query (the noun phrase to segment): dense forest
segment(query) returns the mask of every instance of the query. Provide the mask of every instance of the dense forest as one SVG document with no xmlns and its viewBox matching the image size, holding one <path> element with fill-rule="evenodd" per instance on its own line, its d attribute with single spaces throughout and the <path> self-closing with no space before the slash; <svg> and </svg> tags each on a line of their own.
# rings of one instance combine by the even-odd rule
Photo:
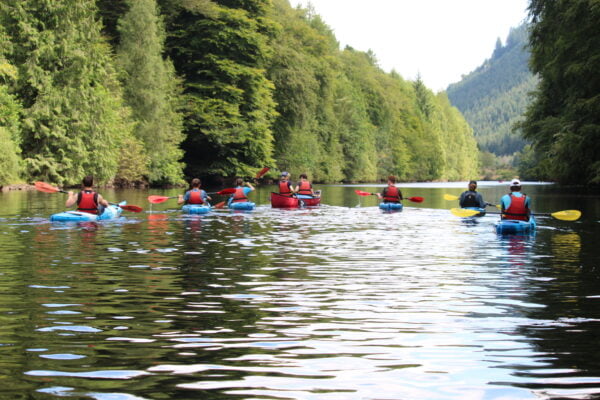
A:
<svg viewBox="0 0 600 400">
<path fill-rule="evenodd" d="M 443 92 L 435 95 L 420 80 L 406 81 L 394 71 L 388 74 L 379 68 L 375 54 L 340 47 L 330 28 L 312 9 L 292 8 L 286 0 L 5 0 L 0 3 L 0 167 L 0 185 L 38 179 L 66 185 L 78 184 L 84 175 L 93 174 L 100 182 L 124 185 L 144 183 L 155 185 L 178 184 L 191 175 L 215 179 L 237 175 L 251 176 L 264 166 L 309 174 L 312 179 L 323 182 L 356 181 L 377 181 L 392 173 L 404 180 L 457 180 L 478 176 L 477 148 L 471 128 Z"/>
<path fill-rule="evenodd" d="M 531 70 L 540 76 L 540 84 L 520 126 L 526 138 L 532 142 L 521 163 L 521 173 L 523 177 L 549 179 L 572 185 L 600 185 L 600 73 L 600 30 L 597 25 L 600 20 L 600 3 L 596 0 L 565 1 L 531 0 L 529 9 L 532 25 L 529 41 L 531 50 Z"/>
<path fill-rule="evenodd" d="M 458 108 L 472 127 L 477 141 L 482 151 L 486 151 L 499 156 L 511 155 L 523 149 L 525 142 L 520 134 L 513 132 L 513 126 L 522 116 L 530 100 L 529 94 L 536 88 L 537 80 L 530 71 L 528 65 L 530 54 L 527 48 L 528 40 L 528 25 L 524 24 L 511 30 L 504 44 L 498 39 L 495 49 L 491 57 L 475 70 L 464 77 L 460 82 L 450 85 L 446 91 L 452 104 Z"/>
</svg>

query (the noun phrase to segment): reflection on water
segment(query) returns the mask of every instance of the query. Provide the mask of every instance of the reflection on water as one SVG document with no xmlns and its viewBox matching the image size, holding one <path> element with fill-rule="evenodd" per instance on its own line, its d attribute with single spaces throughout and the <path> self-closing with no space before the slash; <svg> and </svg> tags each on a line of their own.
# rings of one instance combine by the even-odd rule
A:
<svg viewBox="0 0 600 400">
<path fill-rule="evenodd" d="M 596 246 L 589 245 L 598 231 L 596 225 L 579 225 L 544 219 L 536 236 L 497 236 L 493 225 L 497 216 L 461 220 L 442 209 L 410 207 L 395 213 L 381 212 L 370 199 L 359 200 L 351 188 L 335 187 L 347 203 L 302 210 L 274 210 L 263 203 L 254 212 L 234 213 L 222 209 L 206 215 L 186 216 L 165 207 L 104 224 L 50 225 L 40 211 L 10 215 L 0 223 L 0 389 L 6 398 L 63 397 L 110 399 L 210 398 L 341 399 L 590 398 L 600 391 L 600 370 L 597 357 L 600 314 Z M 441 198 L 446 190 L 427 188 L 428 196 Z"/>
</svg>

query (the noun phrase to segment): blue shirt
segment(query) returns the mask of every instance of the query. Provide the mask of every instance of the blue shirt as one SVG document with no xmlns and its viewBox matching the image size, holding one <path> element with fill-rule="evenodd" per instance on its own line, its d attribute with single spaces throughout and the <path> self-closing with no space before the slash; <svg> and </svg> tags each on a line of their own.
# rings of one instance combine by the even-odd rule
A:
<svg viewBox="0 0 600 400">
<path fill-rule="evenodd" d="M 511 197 L 508 193 L 501 198 L 501 201 L 502 209 L 505 210 L 509 208 L 511 203 Z M 525 207 L 529 209 L 531 209 L 531 201 L 529 196 L 528 195 L 525 201 Z M 512 195 L 516 197 L 520 197 L 525 196 L 520 192 L 512 192 Z"/>
<path fill-rule="evenodd" d="M 190 193 L 193 191 L 200 191 L 200 193 L 201 197 L 204 202 L 207 202 L 207 194 L 204 190 L 200 189 L 187 190 L 183 197 L 185 204 L 188 204 L 190 197 Z"/>
</svg>

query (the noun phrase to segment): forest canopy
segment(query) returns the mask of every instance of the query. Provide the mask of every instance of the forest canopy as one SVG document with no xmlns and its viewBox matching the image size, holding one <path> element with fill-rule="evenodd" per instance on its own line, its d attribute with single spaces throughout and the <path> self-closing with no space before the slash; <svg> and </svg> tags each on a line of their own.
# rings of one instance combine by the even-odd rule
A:
<svg viewBox="0 0 600 400">
<path fill-rule="evenodd" d="M 179 184 L 191 176 L 214 178 L 253 175 L 264 166 L 308 175 L 314 180 L 325 182 L 382 180 L 391 173 L 403 180 L 461 180 L 478 176 L 478 152 L 471 128 L 457 109 L 452 107 L 445 94 L 435 94 L 419 79 L 409 82 L 393 71 L 387 74 L 379 67 L 374 53 L 341 48 L 330 28 L 312 9 L 292 8 L 287 0 L 64 0 L 50 3 L 36 0 L 4 0 L 0 8 L 0 142 L 6 151 L 0 156 L 0 184 L 41 179 L 65 185 L 76 185 L 84 175 L 93 174 L 101 182 L 125 185 L 143 183 L 154 185 Z"/>
</svg>

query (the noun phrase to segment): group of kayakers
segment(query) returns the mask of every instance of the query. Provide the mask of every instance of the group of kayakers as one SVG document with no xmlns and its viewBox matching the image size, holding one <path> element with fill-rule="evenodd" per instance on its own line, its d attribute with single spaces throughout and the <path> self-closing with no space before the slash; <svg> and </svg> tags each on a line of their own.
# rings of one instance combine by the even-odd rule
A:
<svg viewBox="0 0 600 400">
<path fill-rule="evenodd" d="M 501 219 L 521 220 L 525 221 L 529 220 L 531 212 L 531 198 L 521 192 L 522 189 L 520 179 L 513 179 L 509 185 L 510 193 L 503 195 L 500 201 L 501 215 Z M 480 208 L 484 209 L 487 205 L 495 205 L 484 201 L 482 195 L 476 191 L 477 187 L 477 181 L 471 180 L 468 185 L 468 190 L 462 193 L 459 198 L 459 204 L 461 208 Z"/>
<path fill-rule="evenodd" d="M 521 192 L 521 182 L 517 179 L 513 179 L 510 184 L 510 193 L 503 196 L 500 201 L 502 219 L 528 220 L 531 213 L 531 201 L 529 197 Z M 70 207 L 77 204 L 77 210 L 93 214 L 101 214 L 104 208 L 109 206 L 108 202 L 98 193 L 93 190 L 93 176 L 86 176 L 82 182 L 83 189 L 78 193 L 69 191 L 65 206 Z M 292 185 L 289 172 L 283 171 L 278 182 L 279 194 L 285 196 L 299 196 L 313 197 L 317 196 L 305 173 L 300 174 L 297 186 Z M 190 184 L 190 189 L 183 194 L 178 196 L 178 204 L 205 204 L 213 199 L 201 188 L 201 180 L 195 177 Z M 483 208 L 492 204 L 485 202 L 481 193 L 477 192 L 477 181 L 471 180 L 468 184 L 468 190 L 462 193 L 459 198 L 459 204 L 461 208 Z M 387 180 L 387 185 L 381 193 L 377 193 L 377 197 L 385 203 L 400 203 L 403 199 L 402 193 L 396 185 L 396 176 L 390 175 Z M 236 178 L 234 183 L 235 191 L 228 200 L 228 204 L 249 201 L 248 194 L 256 188 L 250 183 L 245 181 L 241 178 Z"/>
</svg>

